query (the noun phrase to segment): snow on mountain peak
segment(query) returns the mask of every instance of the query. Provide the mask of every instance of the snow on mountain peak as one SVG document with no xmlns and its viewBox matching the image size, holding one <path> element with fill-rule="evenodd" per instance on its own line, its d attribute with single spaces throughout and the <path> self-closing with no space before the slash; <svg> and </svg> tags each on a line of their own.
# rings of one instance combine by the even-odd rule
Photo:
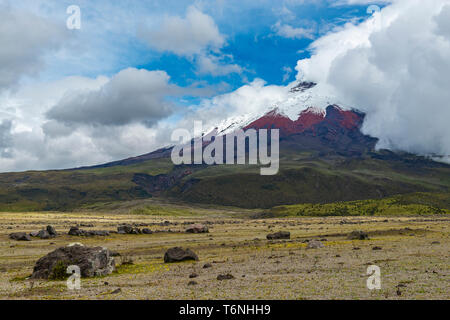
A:
<svg viewBox="0 0 450 320">
<path fill-rule="evenodd" d="M 308 114 L 321 116 L 323 118 L 326 114 L 326 108 L 330 105 L 338 105 L 342 107 L 342 104 L 334 97 L 330 95 L 324 94 L 325 90 L 320 85 L 313 82 L 300 82 L 288 90 L 284 99 L 261 110 L 232 117 L 224 120 L 215 127 L 220 134 L 227 134 L 239 129 L 244 128 L 264 116 L 273 116 L 277 115 L 288 118 L 292 121 L 298 121 L 300 116 L 304 116 Z"/>
</svg>

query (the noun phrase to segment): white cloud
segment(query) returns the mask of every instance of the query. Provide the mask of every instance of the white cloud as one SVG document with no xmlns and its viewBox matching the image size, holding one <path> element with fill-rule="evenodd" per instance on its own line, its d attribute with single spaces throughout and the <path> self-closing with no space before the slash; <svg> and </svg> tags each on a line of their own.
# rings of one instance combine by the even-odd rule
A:
<svg viewBox="0 0 450 320">
<path fill-rule="evenodd" d="M 114 122 L 116 115 L 107 114 L 117 112 L 116 106 L 111 105 L 111 110 L 105 109 L 104 99 L 110 99 L 112 104 L 118 102 L 117 93 L 125 98 L 127 91 L 122 81 L 133 87 L 129 92 L 139 93 L 139 88 L 151 85 L 149 79 L 154 78 L 155 83 L 161 85 L 146 90 L 149 95 L 154 90 L 165 89 L 164 84 L 167 79 L 165 73 L 158 74 L 142 72 L 139 76 L 139 70 L 132 69 L 132 78 L 142 82 L 138 85 L 127 77 L 127 72 L 121 74 L 117 83 L 111 84 L 111 79 L 101 76 L 93 79 L 82 77 L 70 77 L 52 82 L 23 85 L 14 93 L 3 93 L 0 97 L 0 115 L 4 118 L 0 122 L 0 172 L 35 169 L 58 169 L 102 163 L 148 152 L 164 144 L 163 124 L 156 123 L 151 129 L 145 123 L 130 123 L 123 126 L 95 124 L 104 121 Z M 67 118 L 61 117 L 56 120 L 48 120 L 44 115 L 56 105 L 70 107 L 64 103 L 71 100 L 67 97 L 78 97 L 80 105 L 70 105 L 75 109 L 65 109 Z M 124 112 L 131 112 L 127 116 L 133 118 L 136 106 L 125 104 L 145 99 L 131 96 L 130 100 L 122 99 Z M 80 109 L 85 108 L 95 99 L 99 104 L 90 106 L 99 108 L 84 114 Z M 77 111 L 81 113 L 80 117 L 89 117 L 93 119 L 81 123 L 77 122 L 78 118 L 74 115 Z M 101 93 L 109 96 L 109 88 L 114 87 L 119 91 L 110 96 L 101 98 Z M 144 110 L 147 116 L 152 111 Z M 151 118 L 142 117 L 143 122 Z M 192 87 L 193 91 L 203 91 Z M 188 88 L 181 90 L 186 94 Z M 102 111 L 104 118 L 99 117 Z M 151 99 L 144 103 L 151 103 Z"/>
<path fill-rule="evenodd" d="M 273 24 L 272 28 L 276 33 L 277 35 L 285 38 L 296 39 L 304 39 L 302 38 L 313 39 L 314 37 L 314 30 L 311 28 L 297 28 L 290 26 L 292 25 L 283 24 L 279 21 L 274 25 Z"/>
<path fill-rule="evenodd" d="M 52 108 L 46 114 L 48 118 L 66 124 L 89 125 L 124 125 L 135 122 L 140 122 L 152 126 L 161 119 L 170 115 L 172 111 L 171 105 L 165 100 L 165 96 L 175 92 L 176 86 L 169 84 L 170 77 L 163 71 L 149 71 L 142 69 L 129 68 L 121 71 L 113 77 L 98 90 L 75 92 L 66 95 Z"/>
<path fill-rule="evenodd" d="M 448 36 L 448 15 L 450 2 L 446 0 L 432 0 L 428 1 L 412 0 L 399 0 L 386 7 L 369 20 L 356 26 L 349 24 L 315 41 L 311 47 L 313 55 L 310 59 L 300 60 L 297 65 L 298 78 L 315 81 L 327 85 L 330 91 L 348 104 L 364 111 L 368 114 L 362 131 L 381 139 L 379 146 L 419 153 L 450 154 L 450 127 L 447 122 L 450 117 L 450 92 L 447 87 L 450 82 L 450 42 Z"/>
<path fill-rule="evenodd" d="M 225 64 L 221 58 L 213 55 L 200 55 L 197 59 L 197 72 L 200 74 L 210 74 L 214 76 L 221 76 L 226 75 L 232 73 L 242 73 L 242 69 L 239 65 L 235 64 Z"/>
<path fill-rule="evenodd" d="M 188 111 L 183 119 L 176 124 L 177 127 L 191 130 L 194 121 L 202 121 L 206 131 L 211 130 L 225 121 L 229 122 L 230 118 L 233 118 L 250 115 L 260 115 L 261 113 L 277 103 L 286 99 L 287 93 L 289 91 L 288 87 L 272 85 L 267 85 L 265 81 L 261 79 L 256 79 L 248 84 L 243 86 L 232 92 L 216 96 L 210 99 L 203 100 L 199 107 Z"/>
<path fill-rule="evenodd" d="M 153 24 L 153 26 L 142 26 L 137 34 L 152 48 L 164 52 L 170 52 L 196 61 L 197 74 L 210 74 L 214 76 L 220 76 L 227 75 L 231 73 L 241 73 L 242 69 L 239 65 L 231 63 L 224 62 L 228 57 L 220 52 L 226 43 L 225 36 L 221 34 L 218 27 L 212 17 L 202 12 L 195 6 L 188 6 L 185 18 L 177 16 L 165 16 L 159 24 Z"/>
<path fill-rule="evenodd" d="M 284 82 L 288 81 L 293 71 L 291 67 L 286 66 L 282 68 L 283 74 L 283 82 Z"/>
<path fill-rule="evenodd" d="M 190 56 L 201 53 L 207 49 L 218 50 L 225 44 L 225 37 L 220 33 L 218 28 L 212 17 L 202 13 L 199 9 L 194 6 L 190 6 L 187 10 L 185 18 L 177 16 L 168 16 L 164 17 L 159 26 L 154 25 L 150 28 L 146 26 L 142 26 L 139 34 L 147 43 L 151 47 L 160 51 L 169 51 L 181 56 Z"/>
<path fill-rule="evenodd" d="M 0 89 L 8 89 L 15 86 L 24 75 L 33 76 L 43 69 L 45 63 L 44 58 L 46 53 L 60 49 L 64 40 L 65 32 L 67 31 L 64 27 L 60 27 L 55 23 L 37 16 L 27 11 L 14 9 L 7 5 L 0 3 Z"/>
</svg>

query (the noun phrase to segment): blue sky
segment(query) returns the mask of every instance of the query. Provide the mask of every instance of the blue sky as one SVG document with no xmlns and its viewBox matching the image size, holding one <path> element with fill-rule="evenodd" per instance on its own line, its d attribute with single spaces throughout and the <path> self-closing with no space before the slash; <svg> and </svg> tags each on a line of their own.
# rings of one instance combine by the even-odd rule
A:
<svg viewBox="0 0 450 320">
<path fill-rule="evenodd" d="M 127 67 L 144 68 L 150 70 L 165 70 L 170 76 L 173 83 L 183 87 L 196 83 L 204 85 L 222 84 L 220 88 L 231 91 L 256 78 L 261 78 L 270 84 L 285 84 L 295 79 L 295 66 L 297 61 L 310 55 L 307 48 L 312 41 L 344 23 L 368 18 L 367 5 L 345 5 L 335 6 L 326 1 L 223 1 L 202 2 L 172 0 L 166 1 L 83 1 L 70 1 L 53 2 L 41 5 L 35 10 L 62 23 L 67 16 L 62 14 L 68 5 L 76 4 L 80 5 L 82 16 L 82 30 L 72 30 L 69 35 L 70 46 L 58 55 L 48 57 L 47 69 L 41 73 L 41 80 L 77 75 L 91 77 L 102 75 L 110 76 Z M 225 43 L 216 56 L 226 57 L 226 62 L 240 66 L 243 71 L 220 75 L 206 74 L 196 72 L 195 57 L 182 56 L 169 51 L 155 50 L 136 35 L 141 24 L 150 24 L 152 28 L 158 28 L 158 23 L 154 21 L 166 15 L 184 17 L 188 7 L 193 5 L 213 19 L 219 31 L 225 38 Z M 276 23 L 294 28 L 303 28 L 311 31 L 308 37 L 290 37 L 277 34 Z"/>
</svg>

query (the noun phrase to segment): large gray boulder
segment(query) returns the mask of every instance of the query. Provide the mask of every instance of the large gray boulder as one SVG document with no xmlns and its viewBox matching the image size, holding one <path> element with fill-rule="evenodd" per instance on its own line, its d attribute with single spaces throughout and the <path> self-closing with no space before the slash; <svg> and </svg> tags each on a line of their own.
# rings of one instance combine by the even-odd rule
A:
<svg viewBox="0 0 450 320">
<path fill-rule="evenodd" d="M 30 235 L 24 232 L 19 232 L 15 233 L 11 233 L 9 236 L 10 239 L 18 241 L 31 241 Z"/>
<path fill-rule="evenodd" d="M 80 245 L 72 245 L 74 246 L 61 247 L 41 258 L 37 261 L 33 270 L 32 279 L 59 279 L 65 272 L 68 266 L 75 265 L 79 267 L 81 272 L 82 277 L 104 276 L 112 273 L 115 269 L 115 261 L 110 252 L 107 248 L 99 247 L 88 247 Z"/>
<path fill-rule="evenodd" d="M 192 260 L 198 261 L 198 257 L 192 250 L 188 249 L 189 248 L 184 249 L 180 247 L 175 247 L 167 250 L 164 256 L 164 262 L 167 263 L 179 262 L 183 261 Z"/>
</svg>

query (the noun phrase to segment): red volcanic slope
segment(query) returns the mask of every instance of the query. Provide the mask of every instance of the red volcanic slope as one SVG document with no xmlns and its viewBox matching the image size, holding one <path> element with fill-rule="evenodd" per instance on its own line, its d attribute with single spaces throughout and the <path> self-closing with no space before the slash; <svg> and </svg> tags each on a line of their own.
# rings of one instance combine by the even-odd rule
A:
<svg viewBox="0 0 450 320">
<path fill-rule="evenodd" d="M 245 127 L 244 129 L 280 129 L 280 133 L 285 136 L 295 134 L 302 133 L 308 130 L 312 130 L 314 132 L 315 125 L 322 123 L 327 123 L 340 126 L 350 130 L 358 128 L 362 122 L 362 116 L 354 111 L 346 111 L 334 105 L 327 108 L 325 112 L 318 112 L 313 108 L 309 108 L 301 112 L 297 120 L 293 121 L 288 117 L 278 112 L 278 109 L 275 109 Z"/>
</svg>

